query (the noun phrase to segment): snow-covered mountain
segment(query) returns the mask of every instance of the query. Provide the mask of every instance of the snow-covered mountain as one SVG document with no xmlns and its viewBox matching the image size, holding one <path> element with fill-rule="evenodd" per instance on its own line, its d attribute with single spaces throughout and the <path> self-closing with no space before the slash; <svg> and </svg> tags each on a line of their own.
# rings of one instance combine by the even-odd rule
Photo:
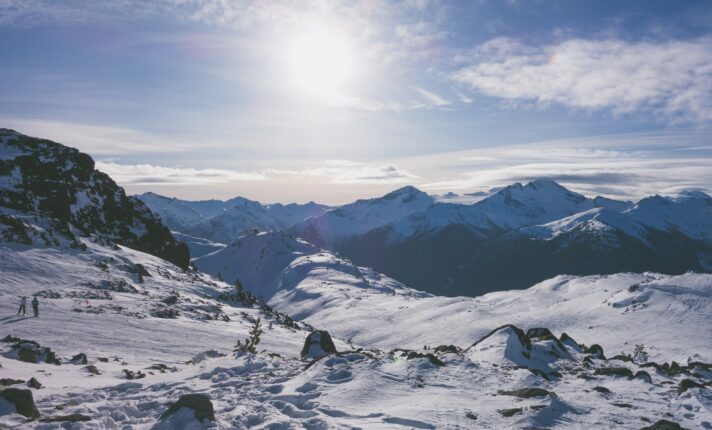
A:
<svg viewBox="0 0 712 430">
<path fill-rule="evenodd" d="M 158 218 L 138 199 L 128 196 L 109 176 L 94 169 L 94 161 L 86 154 L 52 141 L 26 136 L 9 129 L 0 129 L 0 235 L 4 241 L 28 244 L 40 243 L 45 245 L 77 247 L 81 245 L 80 237 L 90 237 L 127 246 L 153 254 L 186 268 L 189 262 L 188 246 L 176 240 Z"/>
<path fill-rule="evenodd" d="M 361 200 L 332 209 L 321 215 L 307 219 L 293 230 L 301 236 L 315 243 L 332 247 L 343 241 L 355 236 L 364 234 L 397 221 L 414 213 L 420 212 L 433 205 L 434 199 L 427 194 L 411 186 L 407 186 L 387 194 L 379 198 Z"/>
<path fill-rule="evenodd" d="M 150 192 L 138 196 L 151 210 L 158 214 L 166 225 L 173 230 L 193 237 L 207 239 L 213 242 L 222 243 L 228 243 L 248 231 L 253 229 L 264 230 L 286 230 L 310 217 L 322 215 L 329 207 L 312 202 L 304 204 L 272 204 L 264 205 L 258 202 L 239 197 L 224 201 L 217 200 L 197 201 L 190 201 L 165 197 Z M 194 256 L 202 255 L 200 248 L 195 248 Z"/>
<path fill-rule="evenodd" d="M 690 192 L 671 197 L 654 196 L 634 204 L 598 197 L 591 199 L 570 191 L 550 180 L 538 180 L 525 185 L 517 184 L 503 188 L 471 205 L 434 202 L 401 217 L 365 232 L 339 228 L 339 223 L 322 221 L 329 213 L 311 219 L 294 233 L 351 258 L 358 264 L 374 268 L 416 288 L 447 295 L 474 295 L 511 288 L 523 288 L 561 273 L 583 275 L 616 273 L 622 271 L 654 271 L 677 274 L 691 270 L 712 271 L 712 199 L 702 192 Z M 380 206 L 377 200 L 372 206 Z"/>
</svg>

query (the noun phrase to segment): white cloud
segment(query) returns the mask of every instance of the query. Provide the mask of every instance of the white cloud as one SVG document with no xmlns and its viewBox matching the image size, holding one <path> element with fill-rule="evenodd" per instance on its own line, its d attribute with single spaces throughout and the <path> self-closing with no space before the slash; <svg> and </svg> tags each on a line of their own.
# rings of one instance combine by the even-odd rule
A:
<svg viewBox="0 0 712 430">
<path fill-rule="evenodd" d="M 65 145 L 77 148 L 92 155 L 121 155 L 135 153 L 164 153 L 168 147 L 175 152 L 188 151 L 194 148 L 194 142 L 182 142 L 162 136 L 129 128 L 114 126 L 85 124 L 50 120 L 32 119 L 0 118 L 4 127 L 12 128 L 21 133 L 55 141 Z"/>
<path fill-rule="evenodd" d="M 322 176 L 328 178 L 333 184 L 388 184 L 411 183 L 419 179 L 419 177 L 407 171 L 402 170 L 391 164 L 379 165 L 381 166 L 366 165 L 361 163 L 339 160 L 333 160 L 318 168 L 302 170 L 300 174 L 306 176 Z"/>
<path fill-rule="evenodd" d="M 486 95 L 513 101 L 533 102 L 540 104 L 557 103 L 571 107 L 591 110 L 610 109 L 616 114 L 642 112 L 651 113 L 668 121 L 709 122 L 712 118 L 712 39 L 708 38 L 687 41 L 649 42 L 629 42 L 618 40 L 595 40 L 575 39 L 540 47 L 522 44 L 508 38 L 499 38 L 485 44 L 469 56 L 469 63 L 451 75 L 454 80 Z"/>
<path fill-rule="evenodd" d="M 439 95 L 425 89 L 417 87 L 419 88 L 415 88 L 425 101 L 430 105 L 436 107 L 440 107 L 445 106 L 451 103 Z"/>
<path fill-rule="evenodd" d="M 108 161 L 97 161 L 96 168 L 112 177 L 116 182 L 122 185 L 198 185 L 223 184 L 240 181 L 259 181 L 268 179 L 264 174 L 257 172 L 239 172 L 231 170 L 215 169 L 200 169 L 181 167 L 167 167 L 148 164 L 139 164 L 133 165 L 116 163 Z"/>
<path fill-rule="evenodd" d="M 651 194 L 666 193 L 685 188 L 712 192 L 712 152 L 709 147 L 699 147 L 696 142 L 680 139 L 674 135 L 650 136 L 603 136 L 599 138 L 557 141 L 472 150 L 455 153 L 435 154 L 403 164 L 411 166 L 416 160 L 430 168 L 429 178 L 437 177 L 435 172 L 442 172 L 444 176 L 421 185 L 426 190 L 434 192 L 452 191 L 465 192 L 486 190 L 496 187 L 543 178 L 553 179 L 574 190 L 589 195 L 598 195 L 635 200 Z"/>
</svg>

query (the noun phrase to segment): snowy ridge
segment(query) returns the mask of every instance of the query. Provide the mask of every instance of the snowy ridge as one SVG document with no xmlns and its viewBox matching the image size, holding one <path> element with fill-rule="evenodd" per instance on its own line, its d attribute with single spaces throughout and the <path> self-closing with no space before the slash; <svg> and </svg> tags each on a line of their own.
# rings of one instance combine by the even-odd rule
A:
<svg viewBox="0 0 712 430">
<path fill-rule="evenodd" d="M 258 202 L 239 197 L 224 201 L 217 200 L 195 201 L 189 201 L 165 197 L 150 192 L 137 196 L 153 211 L 159 215 L 164 223 L 172 229 L 188 235 L 200 238 L 204 238 L 217 243 L 228 243 L 250 230 L 286 230 L 310 217 L 321 215 L 329 207 L 312 202 L 304 204 L 272 204 L 264 205 Z M 202 255 L 193 253 L 194 257 Z"/>
<path fill-rule="evenodd" d="M 319 216 L 307 219 L 303 225 L 296 227 L 298 234 L 319 245 L 332 246 L 338 241 L 382 227 L 405 217 L 411 214 L 419 212 L 431 206 L 435 200 L 430 196 L 411 186 L 407 186 L 375 199 L 361 200 L 330 210 Z"/>
</svg>

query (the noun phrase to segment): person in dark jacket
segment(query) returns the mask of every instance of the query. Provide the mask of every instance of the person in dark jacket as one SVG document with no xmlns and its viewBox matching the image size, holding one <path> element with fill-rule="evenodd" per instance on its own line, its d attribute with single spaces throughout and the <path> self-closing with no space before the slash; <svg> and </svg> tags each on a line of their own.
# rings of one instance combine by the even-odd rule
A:
<svg viewBox="0 0 712 430">
<path fill-rule="evenodd" d="M 26 313 L 26 304 L 27 300 L 26 296 L 22 296 L 21 299 L 20 304 L 17 315 L 20 315 L 21 312 L 24 316 Z"/>
<path fill-rule="evenodd" d="M 37 299 L 37 297 L 34 297 L 31 303 L 32 303 L 32 307 L 34 312 L 34 317 L 38 317 L 39 312 L 38 307 L 39 303 Z"/>
</svg>

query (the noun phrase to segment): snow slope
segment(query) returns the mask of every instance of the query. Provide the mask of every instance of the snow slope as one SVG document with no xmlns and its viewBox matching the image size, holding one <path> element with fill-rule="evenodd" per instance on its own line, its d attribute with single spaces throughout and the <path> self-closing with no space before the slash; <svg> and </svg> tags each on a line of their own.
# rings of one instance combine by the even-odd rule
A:
<svg viewBox="0 0 712 430">
<path fill-rule="evenodd" d="M 329 330 L 338 336 L 360 345 L 385 348 L 418 348 L 425 344 L 441 343 L 463 345 L 482 336 L 495 327 L 512 323 L 526 328 L 541 326 L 557 331 L 565 331 L 576 338 L 593 338 L 608 351 L 630 351 L 634 343 L 644 342 L 650 348 L 651 356 L 662 359 L 684 361 L 694 353 L 700 359 L 712 362 L 712 332 L 708 331 L 712 309 L 712 275 L 692 274 L 669 276 L 652 273 L 578 277 L 562 275 L 524 290 L 502 291 L 478 297 L 438 297 L 412 289 L 371 269 L 355 266 L 349 261 L 283 233 L 261 233 L 243 237 L 235 245 L 194 261 L 198 269 L 215 275 L 219 272 L 228 283 L 239 279 L 247 289 L 265 297 L 272 306 L 296 318 Z M 632 285 L 639 285 L 635 291 L 628 291 Z"/>
<path fill-rule="evenodd" d="M 601 344 L 609 358 L 620 349 L 631 353 L 634 343 L 644 343 L 652 360 L 710 361 L 709 327 L 712 280 L 708 275 L 665 276 L 625 274 L 607 277 L 558 277 L 525 291 L 495 293 L 479 298 L 439 298 L 412 289 L 285 234 L 263 233 L 242 238 L 235 244 L 196 261 L 199 265 L 222 256 L 248 260 L 238 268 L 246 287 L 260 293 L 272 293 L 270 303 L 330 331 L 341 353 L 303 362 L 298 356 L 308 331 L 283 326 L 272 314 L 220 299 L 231 287 L 204 274 L 183 271 L 160 259 L 122 247 L 110 248 L 86 241 L 86 251 L 0 244 L 0 306 L 2 334 L 34 340 L 56 352 L 63 365 L 19 362 L 9 343 L 0 343 L 1 378 L 38 379 L 44 386 L 31 391 L 43 419 L 78 412 L 91 420 L 79 423 L 30 421 L 12 412 L 14 406 L 0 399 L 0 426 L 15 428 L 159 429 L 252 428 L 317 429 L 554 428 L 638 428 L 664 418 L 690 428 L 707 428 L 712 421 L 712 397 L 705 387 L 676 393 L 683 378 L 706 384 L 712 373 L 696 364 L 678 374 L 639 363 L 602 359 L 567 338 L 562 345 L 535 330 L 530 336 L 515 327 L 498 327 L 502 321 L 525 328 L 548 326 L 557 338 L 564 330 L 578 342 Z M 160 417 L 179 396 L 189 393 L 208 394 L 215 409 L 216 422 L 197 421 L 187 407 L 163 421 Z M 254 317 L 262 317 L 264 333 L 257 354 L 233 353 L 235 339 L 245 339 Z M 40 318 L 14 316 L 19 294 L 40 295 Z M 101 374 L 92 376 L 82 364 L 71 364 L 70 358 L 82 351 Z M 601 374 L 612 367 L 647 373 L 636 378 Z M 178 318 L 158 318 L 157 310 L 177 309 Z M 150 273 L 141 281 L 132 269 L 139 263 Z M 127 380 L 126 370 L 144 373 L 141 379 Z M 278 277 L 269 277 L 282 266 Z"/>
</svg>

